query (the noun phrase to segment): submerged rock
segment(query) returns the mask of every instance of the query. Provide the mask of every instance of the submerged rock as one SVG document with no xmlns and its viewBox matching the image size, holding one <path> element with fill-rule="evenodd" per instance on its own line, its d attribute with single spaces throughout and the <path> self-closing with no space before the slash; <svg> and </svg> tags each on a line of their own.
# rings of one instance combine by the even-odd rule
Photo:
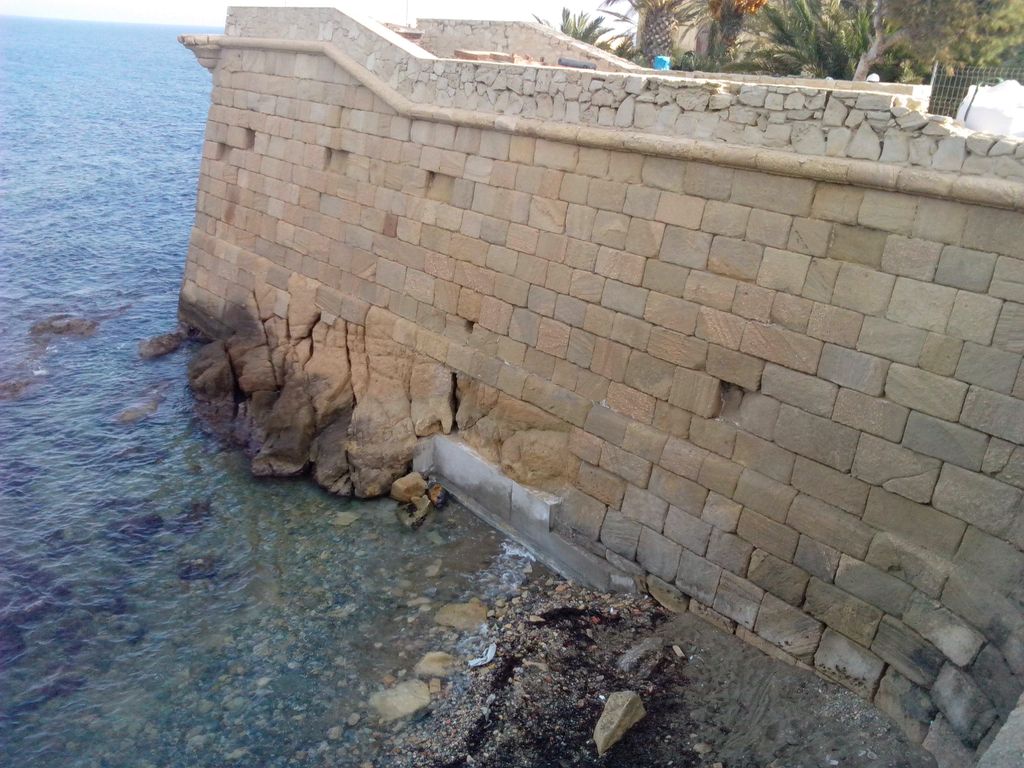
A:
<svg viewBox="0 0 1024 768">
<path fill-rule="evenodd" d="M 459 664 L 459 660 L 450 654 L 439 651 L 427 652 L 414 667 L 414 674 L 420 677 L 435 677 L 440 678 L 447 677 L 455 671 Z"/>
<path fill-rule="evenodd" d="M 411 503 L 414 498 L 423 496 L 426 492 L 427 488 L 427 483 L 420 473 L 416 472 L 412 472 L 394 481 L 391 486 L 390 493 L 390 497 L 401 503 Z"/>
<path fill-rule="evenodd" d="M 32 384 L 34 380 L 27 378 L 20 379 L 9 379 L 0 381 L 0 401 L 5 400 L 13 400 L 19 398 Z"/>
<path fill-rule="evenodd" d="M 487 620 L 487 607 L 475 598 L 466 603 L 450 603 L 443 606 L 438 610 L 435 616 L 435 622 L 440 625 L 447 626 L 463 631 L 474 631 Z"/>
<path fill-rule="evenodd" d="M 204 557 L 193 558 L 183 561 L 179 564 L 178 575 L 179 579 L 186 581 L 200 580 L 213 578 L 217 573 L 217 567 L 215 558 L 211 556 L 202 556 Z"/>
<path fill-rule="evenodd" d="M 66 313 L 60 313 L 36 322 L 30 327 L 30 333 L 33 337 L 42 338 L 52 336 L 65 336 L 88 337 L 93 335 L 100 325 L 97 320 L 74 316 Z"/>
<path fill-rule="evenodd" d="M 131 424 L 139 421 L 155 413 L 165 398 L 164 391 L 164 387 L 160 387 L 152 391 L 147 399 L 126 408 L 118 414 L 117 420 L 123 424 Z"/>
<path fill-rule="evenodd" d="M 140 341 L 138 347 L 139 356 L 143 359 L 152 359 L 169 354 L 179 349 L 185 338 L 185 334 L 181 329 L 158 335 L 146 340 Z"/>
<path fill-rule="evenodd" d="M 149 513 L 130 517 L 118 523 L 111 524 L 112 532 L 116 538 L 139 541 L 148 538 L 156 534 L 163 528 L 164 520 L 160 514 L 154 513 Z"/>
<path fill-rule="evenodd" d="M 593 737 L 597 747 L 598 754 L 602 755 L 621 739 L 629 729 L 643 718 L 646 714 L 643 704 L 639 696 L 634 691 L 620 691 L 609 695 L 601 716 L 595 728 Z"/>
<path fill-rule="evenodd" d="M 189 386 L 198 399 L 208 402 L 215 402 L 229 399 L 233 402 L 235 387 L 235 379 L 225 343 L 221 341 L 214 341 L 202 347 L 190 361 L 188 367 Z"/>
<path fill-rule="evenodd" d="M 429 706 L 430 702 L 430 694 L 428 684 L 418 680 L 411 680 L 397 685 L 393 688 L 381 691 L 373 695 L 370 699 L 370 704 L 378 713 L 381 720 L 387 722 L 409 716 Z"/>
<path fill-rule="evenodd" d="M 315 413 L 308 393 L 297 380 L 292 379 L 285 386 L 263 424 L 264 441 L 252 463 L 252 474 L 259 476 L 292 476 L 300 474 L 308 467 L 310 450 L 315 432 Z"/>
<path fill-rule="evenodd" d="M 191 533 L 197 530 L 205 523 L 208 518 L 212 517 L 211 502 L 207 499 L 203 500 L 193 500 L 176 516 L 173 525 L 176 532 L 183 533 Z"/>
</svg>

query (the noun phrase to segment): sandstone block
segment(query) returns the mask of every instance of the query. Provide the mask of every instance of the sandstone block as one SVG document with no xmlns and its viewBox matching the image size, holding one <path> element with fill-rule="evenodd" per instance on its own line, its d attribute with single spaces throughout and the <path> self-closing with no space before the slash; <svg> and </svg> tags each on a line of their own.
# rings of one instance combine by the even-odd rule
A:
<svg viewBox="0 0 1024 768">
<path fill-rule="evenodd" d="M 960 419 L 961 423 L 991 435 L 1019 444 L 1024 443 L 1024 401 L 975 386 L 971 386 L 966 398 Z"/>
<path fill-rule="evenodd" d="M 883 615 L 881 610 L 820 579 L 814 578 L 808 583 L 804 610 L 830 627 L 865 647 L 870 646 Z"/>
<path fill-rule="evenodd" d="M 706 203 L 704 198 L 665 191 L 661 193 L 654 218 L 658 221 L 671 225 L 695 230 L 700 228 L 700 224 Z"/>
<path fill-rule="evenodd" d="M 964 532 L 965 524 L 961 521 L 935 509 L 887 492 L 879 488 L 872 488 L 864 516 L 864 522 L 903 537 L 931 551 L 949 557 L 956 551 Z"/>
<path fill-rule="evenodd" d="M 601 299 L 601 303 L 604 307 L 639 318 L 643 317 L 649 291 L 645 289 L 612 280 L 606 280 Z"/>
<path fill-rule="evenodd" d="M 958 421 L 967 393 L 967 384 L 901 364 L 893 364 L 888 371 L 885 390 L 886 397 L 893 401 L 911 408 L 948 421 Z M 969 426 L 976 426 L 965 420 Z M 1022 409 L 1022 419 L 1024 419 L 1024 409 Z"/>
<path fill-rule="evenodd" d="M 939 509 L 997 536 L 1005 536 L 1020 513 L 1022 494 L 1021 490 L 979 473 L 971 472 L 951 464 L 945 464 L 935 490 L 934 506 Z"/>
<path fill-rule="evenodd" d="M 919 594 L 914 594 L 903 617 L 904 622 L 924 638 L 932 643 L 958 666 L 964 667 L 971 663 L 984 643 L 986 638 L 940 604 Z"/>
<path fill-rule="evenodd" d="M 754 510 L 780 522 L 785 520 L 787 511 L 796 494 L 795 490 L 786 483 L 777 481 L 750 469 L 744 469 L 740 477 L 733 495 L 734 500 Z"/>
<path fill-rule="evenodd" d="M 740 625 L 753 630 L 761 601 L 764 595 L 763 590 L 750 582 L 725 570 L 721 575 L 718 587 L 712 607 L 717 611 Z"/>
<path fill-rule="evenodd" d="M 832 416 L 835 421 L 858 430 L 867 432 L 893 442 L 899 442 L 902 438 L 909 413 L 909 409 L 881 398 L 871 397 L 850 389 L 840 389 Z"/>
<path fill-rule="evenodd" d="M 649 490 L 656 495 L 673 505 L 694 514 L 699 515 L 707 495 L 707 489 L 685 478 L 674 474 L 659 466 L 654 468 L 650 481 Z"/>
<path fill-rule="evenodd" d="M 706 371 L 709 375 L 728 382 L 736 384 L 746 389 L 755 391 L 759 388 L 764 364 L 762 360 L 711 343 L 707 349 Z"/>
<path fill-rule="evenodd" d="M 921 455 L 901 446 L 865 434 L 861 436 L 852 470 L 854 476 L 874 485 L 880 485 L 887 490 L 920 502 L 928 502 L 938 477 L 940 462 L 936 459 Z"/>
<path fill-rule="evenodd" d="M 911 366 L 917 365 L 927 336 L 925 331 L 905 326 L 880 318 L 865 317 L 857 346 L 859 350 Z"/>
<path fill-rule="evenodd" d="M 946 461 L 968 469 L 980 470 L 988 445 L 988 436 L 954 423 L 937 419 L 915 411 L 910 414 L 903 443 L 908 449 Z M 928 499 L 916 499 L 923 502 Z"/>
<path fill-rule="evenodd" d="M 724 532 L 716 528 L 711 531 L 706 554 L 707 559 L 724 569 L 741 576 L 746 573 L 753 548 L 749 543 L 731 533 Z"/>
<path fill-rule="evenodd" d="M 814 338 L 851 348 L 855 347 L 861 332 L 863 320 L 863 316 L 854 311 L 815 302 L 809 319 L 807 333 Z"/>
<path fill-rule="evenodd" d="M 889 361 L 852 350 L 826 343 L 823 349 L 819 365 L 818 375 L 843 387 L 856 390 L 869 395 L 881 395 L 884 388 Z"/>
<path fill-rule="evenodd" d="M 779 418 L 775 433 L 775 440 L 780 446 L 803 456 L 825 464 L 841 471 L 848 471 L 853 463 L 859 437 L 859 433 L 847 427 L 784 404 L 780 409 Z"/>
<path fill-rule="evenodd" d="M 687 551 L 672 541 L 646 527 L 642 527 L 637 550 L 637 562 L 650 573 L 668 582 L 675 580 L 681 557 Z M 694 593 L 687 591 L 682 585 L 677 582 L 678 586 L 687 594 L 693 595 Z"/>
<path fill-rule="evenodd" d="M 873 539 L 866 561 L 876 567 L 910 584 L 928 596 L 937 597 L 941 594 L 943 586 L 952 567 L 948 560 L 900 536 L 889 533 L 880 533 Z"/>
<path fill-rule="evenodd" d="M 717 414 L 721 406 L 721 387 L 719 379 L 713 377 L 706 374 L 677 367 L 668 400 L 671 404 L 703 417 L 710 417 Z"/>
<path fill-rule="evenodd" d="M 874 701 L 876 706 L 895 720 L 905 734 L 915 743 L 921 743 L 926 737 L 930 724 L 936 713 L 936 708 L 928 694 L 894 669 L 890 668 L 880 682 Z"/>
<path fill-rule="evenodd" d="M 964 344 L 956 369 L 956 378 L 987 389 L 1009 394 L 1013 389 L 1021 363 L 1021 355 L 1004 351 L 993 347 L 983 346 L 969 342 Z"/>
<path fill-rule="evenodd" d="M 757 275 L 757 284 L 763 287 L 799 295 L 803 287 L 811 261 L 810 257 L 803 254 L 771 248 L 767 248 L 764 253 L 764 257 Z"/>
<path fill-rule="evenodd" d="M 745 329 L 740 346 L 741 351 L 785 367 L 811 374 L 816 372 L 822 345 L 818 340 L 771 325 L 762 325 L 758 323 L 748 323 Z"/>
<path fill-rule="evenodd" d="M 668 263 L 696 269 L 706 269 L 712 243 L 712 236 L 702 232 L 675 226 L 668 226 L 665 230 L 659 255 L 660 260 Z"/>
<path fill-rule="evenodd" d="M 755 546 L 769 552 L 786 561 L 791 561 L 795 552 L 799 536 L 795 530 L 749 509 L 743 509 L 737 529 L 738 535 Z"/>
<path fill-rule="evenodd" d="M 965 340 L 988 346 L 992 339 L 1003 305 L 998 299 L 958 290 L 946 330 L 949 334 Z"/>
<path fill-rule="evenodd" d="M 577 484 L 585 493 L 605 504 L 616 509 L 620 506 L 625 490 L 625 482 L 617 476 L 598 467 L 583 463 L 580 468 L 577 478 Z"/>
<path fill-rule="evenodd" d="M 581 534 L 591 541 L 595 541 L 599 539 L 600 532 L 607 509 L 607 505 L 573 487 L 563 493 L 561 504 L 558 507 L 558 519 L 570 529 Z"/>
<path fill-rule="evenodd" d="M 901 277 L 896 279 L 889 307 L 886 313 L 887 318 L 899 323 L 940 333 L 944 331 L 956 296 L 956 291 L 951 288 Z"/>
<path fill-rule="evenodd" d="M 866 698 L 871 698 L 881 677 L 885 664 L 879 658 L 839 633 L 826 628 L 814 658 L 815 667 L 824 675 Z"/>
<path fill-rule="evenodd" d="M 597 748 L 598 756 L 602 755 L 621 739 L 629 729 L 645 716 L 646 712 L 639 696 L 634 691 L 620 691 L 609 695 L 601 716 L 596 724 L 593 737 Z"/>
<path fill-rule="evenodd" d="M 815 191 L 815 183 L 809 180 L 776 176 L 770 177 L 770 183 L 766 183 L 766 178 L 762 173 L 749 171 L 736 171 L 733 177 L 732 202 L 774 212 L 800 216 L 808 216 Z"/>
<path fill-rule="evenodd" d="M 746 237 L 750 241 L 778 248 L 785 248 L 789 237 L 792 221 L 792 217 L 786 215 L 760 210 L 752 210 L 747 224 Z"/>
<path fill-rule="evenodd" d="M 600 541 L 610 549 L 628 560 L 635 559 L 641 528 L 641 524 L 613 510 L 609 510 L 605 516 L 600 533 Z"/>
<path fill-rule="evenodd" d="M 622 503 L 622 514 L 659 533 L 661 533 L 668 508 L 668 503 L 646 490 L 630 485 L 626 489 Z"/>
<path fill-rule="evenodd" d="M 881 264 L 882 257 L 888 233 L 878 230 L 839 224 L 834 227 L 832 239 L 827 252 L 827 256 L 832 259 L 878 268 Z"/>
<path fill-rule="evenodd" d="M 674 506 L 669 506 L 664 526 L 663 535 L 699 555 L 705 555 L 712 529 L 711 525 L 695 515 Z"/>
<path fill-rule="evenodd" d="M 684 593 L 706 604 L 712 603 L 716 594 L 722 572 L 721 568 L 705 559 L 687 550 L 683 549 L 678 560 L 678 571 L 674 585 Z"/>
<path fill-rule="evenodd" d="M 947 246 L 943 249 L 934 278 L 936 283 L 981 293 L 986 292 L 993 277 L 997 255 L 954 246 Z"/>
<path fill-rule="evenodd" d="M 901 615 L 913 591 L 910 586 L 866 563 L 844 554 L 841 558 L 835 581 L 837 586 L 890 614 Z"/>
<path fill-rule="evenodd" d="M 700 227 L 703 231 L 735 238 L 742 237 L 745 233 L 751 209 L 747 207 L 719 201 L 711 200 L 706 203 Z"/>
<path fill-rule="evenodd" d="M 785 523 L 800 532 L 828 543 L 831 547 L 856 557 L 863 559 L 867 553 L 870 542 L 875 533 L 873 529 L 861 522 L 859 518 L 831 505 L 809 496 L 801 494 L 794 501 L 789 510 Z"/>
<path fill-rule="evenodd" d="M 783 402 L 819 416 L 829 417 L 832 413 L 838 390 L 836 385 L 809 375 L 803 374 L 769 363 L 765 368 L 762 379 L 762 393 Z"/>
<path fill-rule="evenodd" d="M 929 281 L 933 280 L 943 247 L 941 243 L 937 243 L 927 240 L 909 238 L 898 235 L 891 235 L 887 238 L 882 257 L 882 269 L 893 274 Z"/>
<path fill-rule="evenodd" d="M 762 252 L 762 246 L 742 240 L 721 236 L 715 236 L 709 255 L 707 268 L 712 272 L 741 280 L 754 280 L 757 276 L 761 264 Z"/>
<path fill-rule="evenodd" d="M 747 575 L 750 581 L 776 597 L 794 606 L 798 606 L 802 603 L 809 575 L 800 568 L 777 558 L 766 552 L 755 550 L 752 555 Z"/>
<path fill-rule="evenodd" d="M 868 315 L 882 315 L 888 306 L 896 279 L 891 275 L 853 264 L 843 264 L 839 270 L 832 299 L 834 304 Z"/>
<path fill-rule="evenodd" d="M 869 486 L 863 482 L 821 464 L 798 457 L 794 465 L 792 485 L 799 490 L 809 495 L 822 500 L 858 516 L 863 513 L 868 496 Z"/>
<path fill-rule="evenodd" d="M 736 443 L 732 458 L 734 462 L 780 482 L 786 483 L 790 481 L 795 460 L 794 454 L 781 448 L 770 442 L 745 432 L 739 432 L 736 436 Z"/>
<path fill-rule="evenodd" d="M 840 552 L 806 535 L 800 535 L 799 540 L 793 563 L 824 582 L 832 582 L 840 559 Z"/>
<path fill-rule="evenodd" d="M 951 664 L 945 664 L 932 689 L 933 700 L 962 741 L 970 747 L 977 747 L 998 716 L 991 701 L 969 676 Z"/>
<path fill-rule="evenodd" d="M 823 628 L 820 623 L 799 610 L 774 597 L 770 594 L 765 594 L 753 630 L 760 636 L 800 660 L 809 662 L 818 646 Z"/>
</svg>

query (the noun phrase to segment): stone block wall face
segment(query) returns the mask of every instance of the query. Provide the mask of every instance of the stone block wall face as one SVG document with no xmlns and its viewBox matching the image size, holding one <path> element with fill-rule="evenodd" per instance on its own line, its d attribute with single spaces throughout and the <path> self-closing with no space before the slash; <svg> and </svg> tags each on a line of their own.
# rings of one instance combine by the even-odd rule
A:
<svg viewBox="0 0 1024 768">
<path fill-rule="evenodd" d="M 277 295 L 285 308 L 290 275 L 312 279 L 322 320 L 363 324 L 369 311 L 393 319 L 394 339 L 466 376 L 556 416 L 570 433 L 567 484 L 551 535 L 564 537 L 627 572 L 671 585 L 692 598 L 692 608 L 779 657 L 808 666 L 873 700 L 919 741 L 960 744 L 966 755 L 987 744 L 1024 687 L 1024 229 L 1019 211 L 595 147 L 403 116 L 324 55 L 224 48 L 217 62 L 193 235 L 182 293 L 183 317 L 214 334 L 227 335 L 256 292 Z"/>
</svg>

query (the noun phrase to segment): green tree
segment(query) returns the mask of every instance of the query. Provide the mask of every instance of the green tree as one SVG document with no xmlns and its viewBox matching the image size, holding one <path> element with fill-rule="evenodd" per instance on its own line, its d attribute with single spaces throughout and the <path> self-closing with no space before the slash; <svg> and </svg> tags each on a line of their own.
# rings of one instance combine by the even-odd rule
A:
<svg viewBox="0 0 1024 768">
<path fill-rule="evenodd" d="M 674 33 L 679 24 L 685 10 L 694 0 L 605 0 L 600 7 L 608 12 L 611 16 L 634 25 L 636 45 L 642 55 L 645 64 L 650 65 L 655 56 L 670 55 L 672 51 Z"/>
<path fill-rule="evenodd" d="M 613 29 L 605 25 L 606 17 L 602 15 L 591 16 L 585 12 L 574 14 L 567 8 L 563 7 L 560 31 L 565 34 L 580 41 L 611 52 L 618 38 Z M 535 15 L 535 19 L 546 26 L 553 27 L 551 23 Z"/>
<path fill-rule="evenodd" d="M 865 11 L 838 0 L 783 0 L 765 7 L 752 28 L 754 35 L 749 52 L 737 68 L 779 75 L 796 75 L 850 79 L 860 58 L 869 45 L 870 23 Z"/>
<path fill-rule="evenodd" d="M 870 20 L 869 45 L 858 61 L 853 78 L 861 81 L 892 51 L 901 46 L 912 47 L 913 58 L 922 64 L 938 58 L 963 63 L 994 63 L 1024 40 L 1024 4 L 1021 0 L 857 0 L 856 5 Z"/>
</svg>

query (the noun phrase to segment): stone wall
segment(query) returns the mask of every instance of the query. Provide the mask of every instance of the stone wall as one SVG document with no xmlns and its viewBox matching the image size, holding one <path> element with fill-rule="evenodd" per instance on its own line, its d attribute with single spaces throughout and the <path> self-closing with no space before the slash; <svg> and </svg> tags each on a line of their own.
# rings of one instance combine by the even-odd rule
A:
<svg viewBox="0 0 1024 768">
<path fill-rule="evenodd" d="M 301 467 L 350 461 L 355 484 L 372 491 L 405 466 L 417 436 L 452 430 L 521 483 L 559 492 L 550 534 L 661 590 L 679 590 L 693 609 L 774 655 L 808 666 L 868 697 L 949 762 L 987 747 L 1024 687 L 1024 291 L 1023 186 L 997 171 L 1020 167 L 1016 142 L 969 136 L 949 150 L 954 128 L 925 116 L 921 125 L 898 127 L 909 113 L 875 103 L 873 94 L 822 92 L 801 109 L 811 113 L 849 97 L 855 136 L 876 121 L 937 143 L 924 171 L 909 155 L 878 164 L 844 158 L 804 158 L 750 146 L 744 130 L 710 144 L 692 133 L 650 137 L 634 121 L 615 131 L 469 113 L 443 104 L 425 106 L 399 74 L 410 59 L 378 57 L 365 23 L 349 52 L 296 38 L 326 29 L 299 19 L 280 42 L 188 37 L 185 41 L 213 69 L 214 85 L 192 242 L 182 292 L 182 316 L 211 335 L 236 338 L 232 363 L 239 382 L 263 380 L 258 407 L 272 412 L 295 375 L 337 386 L 315 388 Z M 772 87 L 755 92 L 741 88 L 727 109 L 767 110 Z M 647 94 L 664 82 L 638 77 L 630 95 Z M 390 440 L 402 444 L 397 462 L 378 461 Z M 481 75 L 491 67 L 437 60 L 429 67 L 468 66 Z M 358 469 L 376 461 L 378 475 L 360 479 Z M 564 72 L 535 67 L 534 78 L 551 78 Z M 236 342 L 247 326 L 259 345 Z"/>
<path fill-rule="evenodd" d="M 556 65 L 562 57 L 593 63 L 598 70 L 633 72 L 643 72 L 642 68 L 595 47 L 581 42 L 543 24 L 524 22 L 456 20 L 449 19 L 419 19 L 416 26 L 423 31 L 422 47 L 439 57 L 453 58 L 455 50 L 464 49 L 495 51 L 528 57 L 539 64 Z"/>
</svg>

